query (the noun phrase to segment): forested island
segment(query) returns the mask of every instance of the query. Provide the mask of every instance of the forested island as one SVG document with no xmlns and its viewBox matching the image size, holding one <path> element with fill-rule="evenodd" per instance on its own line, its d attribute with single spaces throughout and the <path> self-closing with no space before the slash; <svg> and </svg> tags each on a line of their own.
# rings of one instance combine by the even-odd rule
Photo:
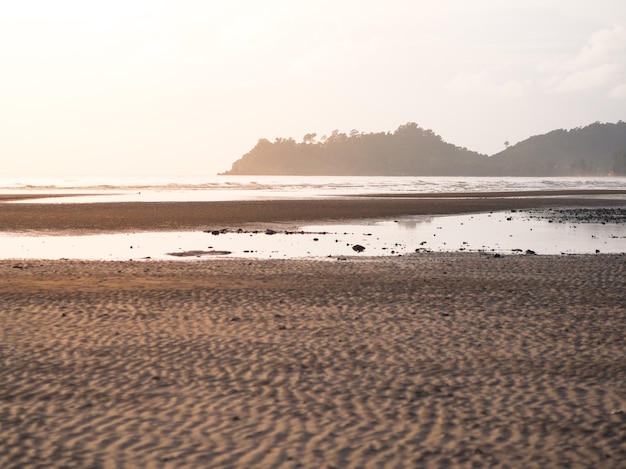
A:
<svg viewBox="0 0 626 469">
<path fill-rule="evenodd" d="M 570 176 L 593 176 L 626 175 L 626 122 L 617 123 L 596 123 L 568 130 L 561 129 L 529 138 L 514 145 L 505 144 L 505 150 L 490 156 L 459 147 L 444 141 L 439 135 L 412 122 L 402 125 L 393 132 L 363 133 L 354 130 L 347 134 L 335 131 L 318 139 L 315 133 L 306 134 L 300 143 L 291 138 L 278 138 L 273 142 L 261 138 L 254 148 L 234 163 L 226 175 L 335 175 L 358 176 Z"/>
</svg>

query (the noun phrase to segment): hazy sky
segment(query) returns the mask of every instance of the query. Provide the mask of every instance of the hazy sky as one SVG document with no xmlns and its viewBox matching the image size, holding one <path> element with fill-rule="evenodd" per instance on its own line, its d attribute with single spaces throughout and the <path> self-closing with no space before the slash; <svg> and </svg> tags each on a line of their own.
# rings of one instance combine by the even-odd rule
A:
<svg viewBox="0 0 626 469">
<path fill-rule="evenodd" d="M 0 0 L 0 157 L 2 174 L 209 175 L 226 170 L 261 138 L 292 137 L 300 142 L 304 133 L 330 134 L 333 130 L 392 131 L 409 120 L 434 131 L 448 141 L 489 155 L 504 149 L 503 141 L 515 142 L 558 128 L 570 128 L 592 123 L 626 121 L 626 0 L 319 0 L 315 1 L 245 0 L 92 0 Z"/>
</svg>

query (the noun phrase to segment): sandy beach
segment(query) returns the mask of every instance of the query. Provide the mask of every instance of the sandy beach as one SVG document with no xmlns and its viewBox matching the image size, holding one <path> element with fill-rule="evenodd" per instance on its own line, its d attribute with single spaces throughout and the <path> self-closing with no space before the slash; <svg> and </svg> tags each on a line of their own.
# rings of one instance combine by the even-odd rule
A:
<svg viewBox="0 0 626 469">
<path fill-rule="evenodd" d="M 390 258 L 355 257 L 344 260 L 253 260 L 231 259 L 123 262 L 0 260 L 0 468 L 51 467 L 107 468 L 112 467 L 309 467 L 313 468 L 410 467 L 624 467 L 626 448 L 626 255 L 531 256 L 454 253 L 418 253 Z M 1 229 L 114 230 L 124 227 L 160 229 L 167 215 L 181 213 L 176 220 L 190 226 L 255 222 L 253 213 L 263 213 L 263 223 L 299 220 L 281 211 L 289 204 L 261 202 L 219 205 L 185 205 L 186 210 L 158 204 L 104 206 L 0 204 Z M 354 215 L 355 206 L 365 214 L 391 211 L 382 199 L 361 199 L 338 204 L 322 201 L 295 203 L 288 214 L 326 217 Z M 448 198 L 390 200 L 403 210 L 446 210 Z M 457 210 L 526 204 L 528 199 L 486 198 L 457 203 Z M 554 198 L 539 198 L 531 204 L 553 204 Z M 578 206 L 573 197 L 561 205 Z"/>
</svg>

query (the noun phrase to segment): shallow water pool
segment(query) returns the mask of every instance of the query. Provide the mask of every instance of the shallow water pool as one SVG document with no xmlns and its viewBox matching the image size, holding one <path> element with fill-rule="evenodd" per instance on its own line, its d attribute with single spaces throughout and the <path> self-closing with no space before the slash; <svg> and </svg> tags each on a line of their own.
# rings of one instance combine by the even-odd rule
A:
<svg viewBox="0 0 626 469">
<path fill-rule="evenodd" d="M 263 226 L 257 231 L 226 231 L 216 227 L 207 228 L 207 232 L 147 232 L 69 236 L 55 236 L 24 234 L 0 234 L 0 259 L 91 259 L 95 260 L 190 259 L 218 257 L 255 258 L 333 258 L 351 256 L 387 256 L 402 255 L 419 251 L 483 251 L 504 254 L 524 253 L 528 250 L 544 254 L 626 253 L 626 224 L 619 219 L 599 220 L 592 217 L 560 217 L 548 211 L 537 212 L 513 211 L 449 216 L 407 217 L 394 220 L 358 221 L 335 224 L 330 223 L 302 226 L 296 231 L 267 231 Z M 352 248 L 358 244 L 365 249 L 359 253 Z M 583 208 L 575 213 L 586 213 Z M 210 234 L 217 230 L 220 234 Z"/>
</svg>

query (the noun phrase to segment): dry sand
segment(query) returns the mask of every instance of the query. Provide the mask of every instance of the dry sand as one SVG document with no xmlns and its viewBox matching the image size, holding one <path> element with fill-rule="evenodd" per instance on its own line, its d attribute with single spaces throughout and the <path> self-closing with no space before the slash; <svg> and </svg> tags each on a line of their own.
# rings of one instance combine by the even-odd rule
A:
<svg viewBox="0 0 626 469">
<path fill-rule="evenodd" d="M 626 255 L 496 257 L 477 254 L 421 254 L 395 258 L 351 258 L 346 261 L 236 260 L 112 262 L 0 260 L 0 468 L 32 468 L 337 467 L 625 467 L 626 448 Z M 338 201 L 275 201 L 150 204 L 0 204 L 0 230 L 116 231 L 126 229 L 182 229 L 258 223 L 557 206 L 621 205 L 625 202 L 582 199 L 475 197 L 465 199 L 367 198 Z"/>
<path fill-rule="evenodd" d="M 338 261 L 217 260 L 185 262 L 0 261 L 0 468 L 99 467 L 339 467 L 625 467 L 626 449 L 626 256 L 505 256 L 438 253 L 393 258 Z"/>
</svg>

